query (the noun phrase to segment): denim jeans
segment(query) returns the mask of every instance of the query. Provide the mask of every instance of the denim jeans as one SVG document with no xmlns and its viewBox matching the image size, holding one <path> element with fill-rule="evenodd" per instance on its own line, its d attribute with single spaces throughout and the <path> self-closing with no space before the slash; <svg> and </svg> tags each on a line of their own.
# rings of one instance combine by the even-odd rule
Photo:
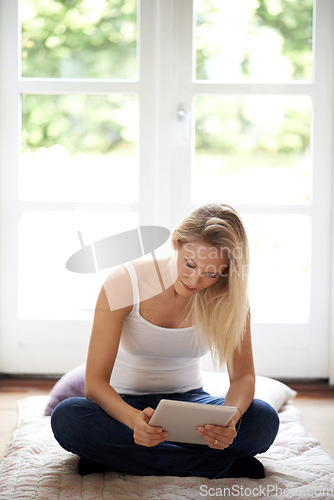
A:
<svg viewBox="0 0 334 500">
<path fill-rule="evenodd" d="M 194 476 L 213 478 L 226 477 L 228 471 L 236 457 L 251 456 L 265 452 L 273 442 L 278 432 L 279 420 L 276 412 L 269 404 L 255 398 L 243 416 L 239 431 L 232 444 L 224 450 L 212 449 L 206 445 L 169 442 L 165 441 L 152 448 L 134 444 L 133 432 L 130 428 L 111 417 L 96 404 L 85 398 L 70 398 L 63 401 L 55 408 L 51 417 L 51 425 L 55 438 L 63 448 L 85 459 L 104 465 L 109 470 L 135 475 Z M 224 399 L 211 396 L 201 388 L 182 393 L 137 395 L 120 395 L 126 403 L 140 410 L 149 407 L 155 408 L 161 399 L 170 399 L 209 404 L 224 405 Z"/>
</svg>

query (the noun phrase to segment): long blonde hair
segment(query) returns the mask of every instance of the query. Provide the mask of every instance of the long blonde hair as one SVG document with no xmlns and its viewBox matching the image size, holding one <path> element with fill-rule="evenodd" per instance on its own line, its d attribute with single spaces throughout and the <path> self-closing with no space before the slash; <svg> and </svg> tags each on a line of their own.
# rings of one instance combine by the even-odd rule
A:
<svg viewBox="0 0 334 500">
<path fill-rule="evenodd" d="M 173 235 L 177 248 L 181 248 L 184 244 L 196 241 L 203 241 L 223 251 L 228 257 L 229 262 L 228 266 L 215 284 L 198 292 L 193 296 L 191 308 L 192 317 L 198 333 L 209 345 L 213 359 L 221 365 L 225 361 L 231 364 L 234 352 L 239 348 L 245 330 L 249 308 L 248 293 L 249 252 L 246 231 L 239 215 L 231 206 L 218 203 L 210 203 L 196 209 L 183 219 L 175 229 Z"/>
</svg>

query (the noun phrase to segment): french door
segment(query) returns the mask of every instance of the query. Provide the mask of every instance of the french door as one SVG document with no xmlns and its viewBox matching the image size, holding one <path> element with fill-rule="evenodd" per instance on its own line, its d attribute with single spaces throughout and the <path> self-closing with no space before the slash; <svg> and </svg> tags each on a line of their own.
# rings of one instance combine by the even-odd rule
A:
<svg viewBox="0 0 334 500">
<path fill-rule="evenodd" d="M 192 208 L 208 201 L 222 201 L 231 204 L 242 214 L 252 247 L 250 288 L 254 352 L 258 374 L 279 377 L 334 377 L 331 350 L 331 209 L 332 189 L 334 6 L 330 0 L 298 2 L 261 0 L 257 5 L 247 1 L 189 0 L 123 0 L 66 2 L 27 0 L 1 0 L 1 242 L 1 371 L 11 373 L 61 373 L 85 360 L 97 293 L 108 271 L 95 274 L 78 274 L 67 271 L 66 260 L 83 245 L 141 224 L 158 224 L 171 228 Z"/>
</svg>

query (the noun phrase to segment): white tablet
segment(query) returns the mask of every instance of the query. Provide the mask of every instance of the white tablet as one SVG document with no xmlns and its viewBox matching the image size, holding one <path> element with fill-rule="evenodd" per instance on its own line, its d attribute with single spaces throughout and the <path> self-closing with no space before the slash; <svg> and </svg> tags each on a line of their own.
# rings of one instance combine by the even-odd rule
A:
<svg viewBox="0 0 334 500">
<path fill-rule="evenodd" d="M 207 444 L 203 437 L 196 433 L 197 426 L 204 426 L 207 424 L 226 426 L 236 411 L 236 407 L 214 405 L 208 404 L 203 404 L 173 400 L 162 399 L 159 403 L 154 413 L 149 422 L 150 425 L 162 427 L 163 431 L 168 431 L 168 441 L 172 441 L 201 444 Z"/>
</svg>

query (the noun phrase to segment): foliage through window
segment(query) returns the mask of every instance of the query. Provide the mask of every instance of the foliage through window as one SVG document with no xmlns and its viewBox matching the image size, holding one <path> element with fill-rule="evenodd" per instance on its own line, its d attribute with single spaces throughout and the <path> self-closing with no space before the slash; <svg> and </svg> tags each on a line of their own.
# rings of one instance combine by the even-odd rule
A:
<svg viewBox="0 0 334 500">
<path fill-rule="evenodd" d="M 21 0 L 22 52 L 22 77 L 72 78 L 127 79 L 137 79 L 137 0 Z"/>
<path fill-rule="evenodd" d="M 269 81 L 312 80 L 312 22 L 313 0 L 236 0 L 229 2 L 218 0 L 196 0 L 196 76 L 197 80 L 230 81 L 251 81 L 264 82 Z"/>
</svg>

